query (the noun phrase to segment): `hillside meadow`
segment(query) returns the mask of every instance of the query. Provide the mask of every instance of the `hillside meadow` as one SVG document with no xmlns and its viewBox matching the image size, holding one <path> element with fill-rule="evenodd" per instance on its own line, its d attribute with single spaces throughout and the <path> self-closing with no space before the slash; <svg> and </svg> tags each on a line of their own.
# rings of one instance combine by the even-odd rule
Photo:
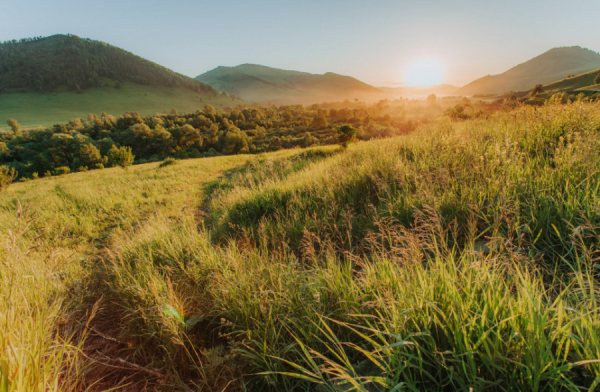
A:
<svg viewBox="0 0 600 392">
<path fill-rule="evenodd" d="M 0 280 L 0 391 L 174 391 L 292 390 L 297 391 L 419 391 L 423 390 L 524 391 L 594 391 L 600 384 L 600 331 L 598 277 L 600 106 L 597 102 L 520 108 L 464 121 L 443 117 L 404 136 L 356 143 L 346 150 L 333 146 L 291 149 L 254 155 L 237 155 L 181 160 L 161 167 L 159 162 L 49 177 L 13 184 L 0 193 Z"/>
<path fill-rule="evenodd" d="M 87 117 L 87 113 L 120 113 L 128 111 L 135 111 L 144 116 L 150 116 L 156 113 L 169 113 L 173 107 L 183 111 L 194 111 L 209 102 L 219 108 L 230 106 L 236 106 L 244 101 L 218 95 L 214 96 L 204 92 L 197 92 L 181 87 L 153 86 L 147 86 L 130 83 L 123 83 L 119 89 L 112 87 L 101 87 L 91 88 L 79 93 L 62 89 L 51 92 L 16 92 L 0 94 L 0 119 L 16 118 L 24 128 L 47 127 L 66 122 L 70 119 L 81 117 Z M 7 128 L 3 122 L 0 128 Z"/>
</svg>

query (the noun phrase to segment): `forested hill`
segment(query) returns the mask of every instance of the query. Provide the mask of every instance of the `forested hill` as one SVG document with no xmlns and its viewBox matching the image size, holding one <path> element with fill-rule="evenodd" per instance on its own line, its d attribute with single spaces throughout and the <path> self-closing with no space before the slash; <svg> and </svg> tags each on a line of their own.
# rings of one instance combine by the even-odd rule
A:
<svg viewBox="0 0 600 392">
<path fill-rule="evenodd" d="M 327 101 L 338 101 L 358 99 L 366 101 L 377 101 L 385 98 L 388 94 L 379 89 L 351 77 L 329 72 L 321 75 L 275 68 L 252 64 L 243 64 L 233 67 L 225 67 L 221 66 L 196 77 L 196 79 L 228 94 L 233 94 L 245 100 L 264 103 L 291 104 L 306 104 L 321 103 Z"/>
<path fill-rule="evenodd" d="M 48 37 L 8 41 L 0 44 L 0 92 L 13 91 L 25 91 L 47 92 L 62 87 L 75 91 L 96 87 L 119 87 L 121 83 L 128 82 L 149 86 L 181 87 L 198 92 L 217 93 L 212 87 L 193 79 L 180 74 L 121 49 L 99 41 L 81 38 L 73 35 L 55 35 Z"/>
</svg>

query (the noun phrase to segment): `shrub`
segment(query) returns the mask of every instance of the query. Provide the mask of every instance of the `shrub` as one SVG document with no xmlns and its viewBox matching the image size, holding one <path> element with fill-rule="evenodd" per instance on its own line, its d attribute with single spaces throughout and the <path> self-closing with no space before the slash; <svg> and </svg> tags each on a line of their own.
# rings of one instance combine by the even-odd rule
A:
<svg viewBox="0 0 600 392">
<path fill-rule="evenodd" d="M 110 149 L 107 154 L 107 160 L 110 166 L 115 166 L 117 165 L 125 169 L 133 163 L 135 157 L 132 153 L 131 147 L 122 147 L 118 148 L 113 145 Z"/>
<path fill-rule="evenodd" d="M 176 164 L 177 162 L 177 160 L 171 157 L 167 157 L 163 162 L 162 161 L 158 167 L 160 168 Z"/>
<path fill-rule="evenodd" d="M 338 142 L 343 148 L 347 148 L 349 143 L 353 142 L 357 139 L 355 138 L 357 131 L 353 126 L 349 125 L 343 125 L 336 128 L 337 138 L 338 138 Z"/>
<path fill-rule="evenodd" d="M 62 167 L 57 167 L 55 170 L 55 175 L 62 175 L 69 174 L 71 170 L 70 169 L 69 167 L 65 166 L 60 166 Z"/>
<path fill-rule="evenodd" d="M 600 84 L 600 73 L 595 77 L 594 82 L 596 84 Z"/>
<path fill-rule="evenodd" d="M 1 191 L 6 187 L 12 183 L 17 176 L 18 174 L 15 170 L 14 168 L 10 168 L 6 166 L 0 166 L 0 191 Z"/>
</svg>

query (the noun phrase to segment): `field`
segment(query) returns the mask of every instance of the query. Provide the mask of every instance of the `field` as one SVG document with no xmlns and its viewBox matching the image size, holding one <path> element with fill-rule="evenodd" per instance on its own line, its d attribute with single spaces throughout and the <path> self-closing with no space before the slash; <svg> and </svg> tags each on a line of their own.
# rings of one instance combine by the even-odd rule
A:
<svg viewBox="0 0 600 392">
<path fill-rule="evenodd" d="M 238 100 L 232 101 L 229 97 L 209 96 L 205 93 L 194 92 L 188 89 L 160 86 L 146 86 L 125 82 L 119 90 L 112 87 L 92 88 L 79 93 L 63 90 L 50 93 L 8 93 L 0 94 L 0 129 L 7 128 L 6 121 L 10 118 L 16 118 L 23 127 L 30 128 L 41 126 L 48 127 L 58 123 L 64 123 L 73 118 L 80 117 L 87 118 L 88 113 L 99 115 L 103 112 L 110 113 L 122 113 L 128 111 L 136 111 L 143 115 L 153 115 L 158 112 L 163 113 L 169 113 L 173 107 L 182 112 L 191 112 L 200 109 L 209 103 L 218 108 L 229 106 L 235 107 L 243 101 Z"/>
<path fill-rule="evenodd" d="M 389 390 L 558 391 L 595 390 L 600 384 L 600 320 L 597 247 L 600 230 L 600 104 L 580 104 L 527 107 L 467 121 L 451 121 L 445 117 L 406 136 L 358 143 L 345 150 L 334 146 L 287 150 L 271 153 L 182 160 L 162 168 L 156 163 L 98 170 L 15 183 L 0 194 L 0 373 L 0 391 L 144 391 L 240 391 L 244 390 L 385 391 Z"/>
</svg>

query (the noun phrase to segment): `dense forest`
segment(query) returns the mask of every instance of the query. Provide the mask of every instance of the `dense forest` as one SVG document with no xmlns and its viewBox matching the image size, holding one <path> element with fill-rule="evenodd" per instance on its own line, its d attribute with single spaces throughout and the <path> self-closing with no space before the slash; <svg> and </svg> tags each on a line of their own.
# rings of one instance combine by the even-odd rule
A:
<svg viewBox="0 0 600 392">
<path fill-rule="evenodd" d="M 336 144 L 338 140 L 336 134 L 337 127 L 347 124 L 355 127 L 358 140 L 390 137 L 411 132 L 420 124 L 433 122 L 442 112 L 460 120 L 498 110 L 498 105 L 481 103 L 474 106 L 465 99 L 434 99 L 428 101 L 411 101 L 407 100 L 385 101 L 370 105 L 359 102 L 348 102 L 335 104 L 228 108 L 219 111 L 209 104 L 193 113 L 178 113 L 174 108 L 171 113 L 144 117 L 132 111 L 117 117 L 104 113 L 99 116 L 90 113 L 87 119 L 75 118 L 65 124 L 57 124 L 52 127 L 24 131 L 14 119 L 7 121 L 12 130 L 0 134 L 0 164 L 16 169 L 20 178 L 33 178 L 106 167 L 115 166 L 114 151 L 122 147 L 131 147 L 136 163 L 162 160 L 169 156 L 181 159 L 228 154 L 258 153 L 289 148 Z"/>
<path fill-rule="evenodd" d="M 7 41 L 0 44 L 0 92 L 25 90 L 26 91 L 46 92 L 65 86 L 70 90 L 77 91 L 94 87 L 112 87 L 119 88 L 122 82 L 132 82 L 143 85 L 156 85 L 172 87 L 182 87 L 198 92 L 202 91 L 217 94 L 216 90 L 205 84 L 172 71 L 126 51 L 102 42 L 70 35 L 55 35 L 53 36 Z"/>
</svg>

